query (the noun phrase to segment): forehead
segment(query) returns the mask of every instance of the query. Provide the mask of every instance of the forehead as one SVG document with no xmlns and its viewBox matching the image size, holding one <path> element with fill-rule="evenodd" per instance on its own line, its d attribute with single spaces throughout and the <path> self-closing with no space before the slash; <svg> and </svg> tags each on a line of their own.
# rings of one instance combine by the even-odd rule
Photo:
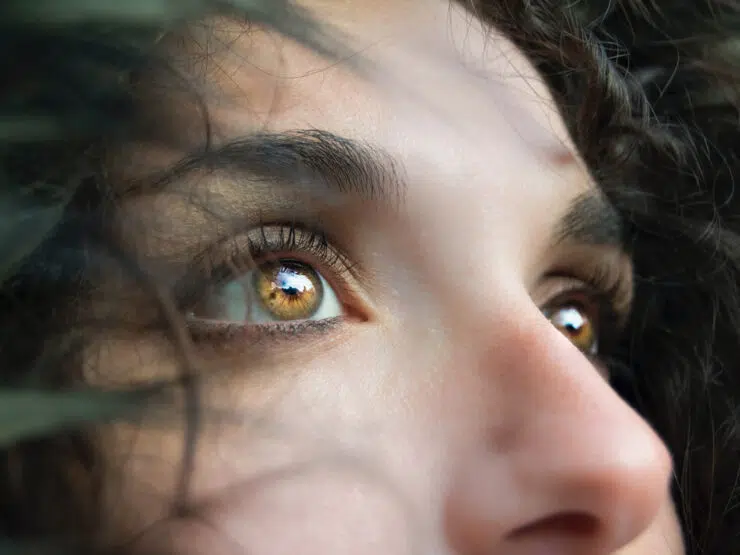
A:
<svg viewBox="0 0 740 555">
<path fill-rule="evenodd" d="M 225 19 L 205 22 L 185 37 L 175 37 L 167 44 L 206 102 L 214 143 L 225 143 L 256 133 L 319 129 L 366 144 L 392 157 L 402 175 L 409 207 L 425 220 L 433 213 L 448 217 L 440 226 L 478 218 L 484 223 L 496 218 L 501 228 L 527 220 L 527 234 L 544 234 L 573 199 L 594 186 L 574 151 L 563 122 L 542 78 L 523 54 L 505 36 L 478 20 L 459 5 L 445 0 L 305 0 L 302 5 L 354 54 L 337 59 L 324 57 L 272 31 Z M 174 123 L 176 136 L 194 136 L 196 151 L 204 139 L 202 116 L 177 101 L 151 102 L 160 117 Z M 126 163 L 145 172 L 151 162 L 161 168 L 167 159 L 157 149 L 134 147 L 136 163 Z M 175 161 L 184 154 L 178 150 L 168 161 Z"/>
<path fill-rule="evenodd" d="M 445 0 L 403 0 L 379 3 L 372 0 L 306 2 L 315 17 L 357 55 L 335 59 L 324 58 L 274 32 L 228 20 L 208 21 L 164 43 L 175 64 L 188 76 L 188 96 L 169 86 L 151 88 L 154 97 L 143 103 L 142 114 L 165 142 L 132 143 L 112 156 L 110 175 L 120 176 L 125 194 L 128 181 L 166 170 L 192 152 L 200 159 L 207 136 L 218 152 L 243 143 L 262 151 L 260 137 L 318 130 L 370 149 L 391 166 L 401 188 L 402 210 L 385 213 L 328 199 L 315 205 L 302 199 L 302 177 L 272 188 L 273 180 L 256 179 L 252 168 L 221 178 L 171 179 L 153 195 L 127 197 L 121 218 L 124 240 L 134 242 L 129 221 L 144 222 L 136 232 L 146 256 L 191 249 L 222 234 L 259 218 L 331 217 L 347 235 L 347 229 L 376 231 L 370 216 L 391 216 L 393 238 L 404 237 L 433 260 L 438 252 L 454 252 L 460 244 L 471 243 L 470 249 L 497 257 L 509 252 L 526 267 L 538 267 L 557 255 L 549 248 L 575 201 L 597 188 L 571 144 L 566 129 L 545 83 L 525 57 L 506 37 Z M 228 160 L 227 166 L 249 167 L 253 152 L 237 151 Z M 195 84 L 198 100 L 205 101 L 210 129 L 207 135 L 200 102 L 192 103 L 191 84 Z M 331 164 L 333 154 L 329 150 L 321 163 Z M 333 175 L 342 179 L 341 158 Z M 301 189 L 300 202 L 295 203 L 294 189 Z"/>
<path fill-rule="evenodd" d="M 493 151 L 513 153 L 523 150 L 558 156 L 569 150 L 567 133 L 542 79 L 522 53 L 506 37 L 482 23 L 458 5 L 445 0 L 310 0 L 302 2 L 312 15 L 345 44 L 352 55 L 330 60 L 270 31 L 221 20 L 204 25 L 185 50 L 189 69 L 203 84 L 217 133 L 225 139 L 255 130 L 277 131 L 320 127 L 349 138 L 365 140 L 393 150 L 408 148 L 411 133 L 424 134 L 427 142 L 447 151 L 453 143 L 473 157 L 480 154 L 489 159 Z M 506 136 L 506 144 L 490 142 L 497 136 Z"/>
<path fill-rule="evenodd" d="M 271 31 L 225 20 L 213 21 L 201 26 L 185 41 L 174 41 L 174 56 L 183 56 L 187 71 L 202 87 L 216 141 L 226 141 L 255 132 L 319 128 L 381 148 L 400 160 L 410 177 L 409 184 L 427 180 L 431 169 L 440 181 L 475 184 L 473 177 L 496 171 L 500 182 L 517 178 L 507 173 L 525 165 L 555 171 L 559 162 L 572 160 L 573 153 L 568 134 L 544 82 L 522 52 L 497 30 L 489 28 L 459 5 L 445 0 L 305 0 L 301 4 L 332 33 L 337 35 L 355 55 L 329 60 Z M 187 126 L 188 119 L 176 114 L 170 119 Z M 198 132 L 202 132 L 201 119 L 194 115 Z"/>
</svg>

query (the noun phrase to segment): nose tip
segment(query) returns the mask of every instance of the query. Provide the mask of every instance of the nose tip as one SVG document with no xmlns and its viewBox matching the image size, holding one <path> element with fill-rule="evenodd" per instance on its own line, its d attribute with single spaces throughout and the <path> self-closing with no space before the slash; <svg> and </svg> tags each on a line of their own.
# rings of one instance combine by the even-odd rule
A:
<svg viewBox="0 0 740 555">
<path fill-rule="evenodd" d="M 515 404 L 500 396 L 491 421 L 497 432 L 484 438 L 466 455 L 461 455 L 448 510 L 450 538 L 460 553 L 487 553 L 569 555 L 611 555 L 640 536 L 657 521 L 662 510 L 670 501 L 670 484 L 673 466 L 671 455 L 661 439 L 648 423 L 618 396 L 581 354 L 555 349 L 537 351 L 529 348 L 527 363 L 537 363 L 538 372 L 507 374 L 515 377 L 505 383 Z M 527 368 L 524 363 L 509 367 Z"/>
<path fill-rule="evenodd" d="M 673 463 L 669 452 L 661 440 L 646 423 L 639 421 L 640 431 L 634 428 L 632 437 L 623 439 L 624 445 L 614 444 L 610 462 L 606 459 L 602 467 L 595 466 L 592 484 L 574 485 L 593 492 L 590 500 L 587 492 L 582 507 L 602 524 L 602 541 L 613 551 L 631 542 L 653 523 L 661 509 L 670 497 L 670 485 L 673 469 Z"/>
<path fill-rule="evenodd" d="M 664 445 L 642 421 L 643 431 L 634 430 L 630 438 L 615 438 L 615 442 L 593 452 L 590 457 L 575 441 L 558 463 L 556 454 L 539 469 L 541 481 L 537 487 L 550 489 L 548 501 L 542 501 L 540 512 L 523 525 L 514 529 L 509 537 L 515 539 L 530 535 L 545 535 L 559 534 L 592 546 L 587 552 L 593 554 L 598 552 L 611 553 L 636 539 L 653 523 L 669 496 L 669 486 L 672 469 L 671 457 Z M 590 446 L 598 448 L 599 443 L 593 442 Z M 589 440 L 583 437 L 577 443 Z"/>
<path fill-rule="evenodd" d="M 505 462 L 492 462 L 493 454 L 480 455 L 475 463 L 467 467 L 456 487 L 453 510 L 449 513 L 453 544 L 460 553 L 506 553 L 527 555 L 545 553 L 549 555 L 611 555 L 637 538 L 656 521 L 661 510 L 669 500 L 669 484 L 672 471 L 672 461 L 667 449 L 647 425 L 640 421 L 641 430 L 633 430 L 621 444 L 617 433 L 613 443 L 606 433 L 596 442 L 586 430 L 570 443 L 562 442 L 559 451 L 553 448 L 538 456 L 527 450 Z"/>
<path fill-rule="evenodd" d="M 516 541 L 526 537 L 549 537 L 554 534 L 588 547 L 586 554 L 613 553 L 639 536 L 653 523 L 669 498 L 673 465 L 671 455 L 662 441 L 650 426 L 609 389 L 599 402 L 600 411 L 591 413 L 574 410 L 559 417 L 546 417 L 529 438 L 520 444 L 521 450 L 512 457 L 513 478 L 519 486 L 519 494 L 529 499 L 529 514 L 519 514 L 525 519 L 508 534 L 509 540 Z"/>
<path fill-rule="evenodd" d="M 460 530 L 476 531 L 475 543 L 479 546 L 501 545 L 501 553 L 546 553 L 550 555 L 603 555 L 612 554 L 638 537 L 654 522 L 664 505 L 669 502 L 669 486 L 672 469 L 671 457 L 661 441 L 648 428 L 642 439 L 633 435 L 630 442 L 620 445 L 615 443 L 600 449 L 599 444 L 584 436 L 561 449 L 560 453 L 551 450 L 549 456 L 513 458 L 508 462 L 509 472 L 501 472 L 501 465 L 492 465 L 480 459 L 476 465 L 469 467 L 464 480 L 466 487 L 457 491 L 457 509 L 464 509 L 455 516 L 469 521 Z M 582 447 L 595 448 L 589 453 Z"/>
<path fill-rule="evenodd" d="M 481 400 L 482 410 L 470 413 L 476 419 L 462 449 L 454 452 L 450 486 L 445 499 L 446 534 L 452 546 L 461 554 L 505 553 L 509 555 L 611 555 L 630 544 L 659 521 L 664 508 L 670 505 L 670 484 L 673 468 L 672 456 L 656 431 L 618 395 L 589 359 L 536 310 L 529 318 L 508 326 L 498 325 L 496 337 L 482 336 L 479 351 L 460 353 L 460 360 L 472 365 L 486 394 L 462 392 Z"/>
</svg>

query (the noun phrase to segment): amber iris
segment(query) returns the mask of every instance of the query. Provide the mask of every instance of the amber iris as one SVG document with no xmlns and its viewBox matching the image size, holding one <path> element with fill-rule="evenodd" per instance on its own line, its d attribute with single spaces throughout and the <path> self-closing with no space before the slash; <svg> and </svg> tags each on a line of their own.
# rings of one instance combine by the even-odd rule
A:
<svg viewBox="0 0 740 555">
<path fill-rule="evenodd" d="M 307 319 L 313 316 L 320 306 L 323 296 L 323 289 L 321 281 L 318 275 L 309 265 L 294 261 L 282 261 L 263 264 L 254 275 L 254 289 L 258 299 L 264 310 L 277 320 L 296 320 Z"/>
<path fill-rule="evenodd" d="M 566 305 L 549 311 L 548 317 L 553 325 L 575 345 L 578 349 L 587 354 L 596 354 L 597 348 L 597 332 L 594 324 L 584 309 L 576 305 Z"/>
</svg>

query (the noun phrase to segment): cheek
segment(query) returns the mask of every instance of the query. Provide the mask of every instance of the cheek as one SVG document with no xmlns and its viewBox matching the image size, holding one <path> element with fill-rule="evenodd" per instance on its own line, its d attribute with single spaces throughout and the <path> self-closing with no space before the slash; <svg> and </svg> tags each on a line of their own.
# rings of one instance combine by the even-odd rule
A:
<svg viewBox="0 0 740 555">
<path fill-rule="evenodd" d="M 210 531 L 202 530 L 203 522 L 168 518 L 168 512 L 176 498 L 186 449 L 185 407 L 181 393 L 174 388 L 174 406 L 157 407 L 134 425 L 119 425 L 103 430 L 102 436 L 108 458 L 107 506 L 115 539 L 134 537 L 146 529 L 145 542 L 160 542 L 182 526 L 176 534 L 184 543 L 181 554 L 200 542 L 214 542 L 198 552 L 212 552 L 226 540 L 252 547 L 259 553 L 303 552 L 300 542 L 307 542 L 321 553 L 409 553 L 410 498 L 419 498 L 419 489 L 435 481 L 428 469 L 435 457 L 433 433 L 421 433 L 418 419 L 405 414 L 408 368 L 400 368 L 398 348 L 378 349 L 379 341 L 389 345 L 388 337 L 375 328 L 342 340 L 319 354 L 262 368 L 246 365 L 210 375 L 201 382 L 198 435 L 194 469 L 188 483 L 192 510 L 208 522 Z M 174 362 L 169 349 L 149 342 L 120 342 L 97 349 L 96 365 L 112 371 L 105 382 L 140 382 L 173 375 Z M 132 352 L 140 353 L 134 377 L 128 370 Z M 405 336 L 403 352 L 419 351 Z M 426 462 L 409 466 L 408 461 L 421 456 Z"/>
<path fill-rule="evenodd" d="M 354 553 L 358 555 L 374 555 L 378 553 L 416 554 L 414 523 L 406 502 L 392 484 L 364 468 L 361 463 L 336 460 L 297 466 L 284 472 L 260 477 L 234 486 L 229 494 L 201 506 L 186 520 L 168 523 L 149 532 L 138 545 L 140 553 L 151 552 L 173 537 L 172 528 L 179 529 L 173 544 L 166 546 L 173 554 L 197 554 L 223 552 L 272 554 L 299 553 L 322 555 L 338 553 Z"/>
</svg>

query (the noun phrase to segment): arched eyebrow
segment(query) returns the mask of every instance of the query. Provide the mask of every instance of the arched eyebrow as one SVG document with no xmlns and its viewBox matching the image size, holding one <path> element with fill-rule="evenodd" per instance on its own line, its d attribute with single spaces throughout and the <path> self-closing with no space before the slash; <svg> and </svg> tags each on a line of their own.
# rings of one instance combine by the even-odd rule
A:
<svg viewBox="0 0 740 555">
<path fill-rule="evenodd" d="M 205 152 L 191 154 L 177 171 L 177 175 L 202 170 L 233 172 L 247 181 L 272 182 L 277 186 L 310 193 L 314 197 L 323 193 L 347 195 L 396 207 L 404 199 L 406 184 L 400 166 L 388 152 L 364 142 L 340 136 L 327 131 L 312 129 L 277 133 L 256 133 L 221 146 L 213 147 Z"/>
<path fill-rule="evenodd" d="M 179 169 L 185 173 L 202 169 L 233 172 L 247 183 L 256 181 L 273 183 L 277 186 L 311 193 L 312 198 L 325 192 L 330 203 L 332 194 L 347 195 L 396 207 L 403 201 L 407 187 L 402 166 L 389 153 L 378 147 L 326 131 L 313 129 L 278 133 L 259 133 L 189 156 Z M 605 197 L 595 187 L 575 198 L 553 229 L 553 244 L 570 243 L 623 248 L 623 233 L 621 217 Z"/>
</svg>

